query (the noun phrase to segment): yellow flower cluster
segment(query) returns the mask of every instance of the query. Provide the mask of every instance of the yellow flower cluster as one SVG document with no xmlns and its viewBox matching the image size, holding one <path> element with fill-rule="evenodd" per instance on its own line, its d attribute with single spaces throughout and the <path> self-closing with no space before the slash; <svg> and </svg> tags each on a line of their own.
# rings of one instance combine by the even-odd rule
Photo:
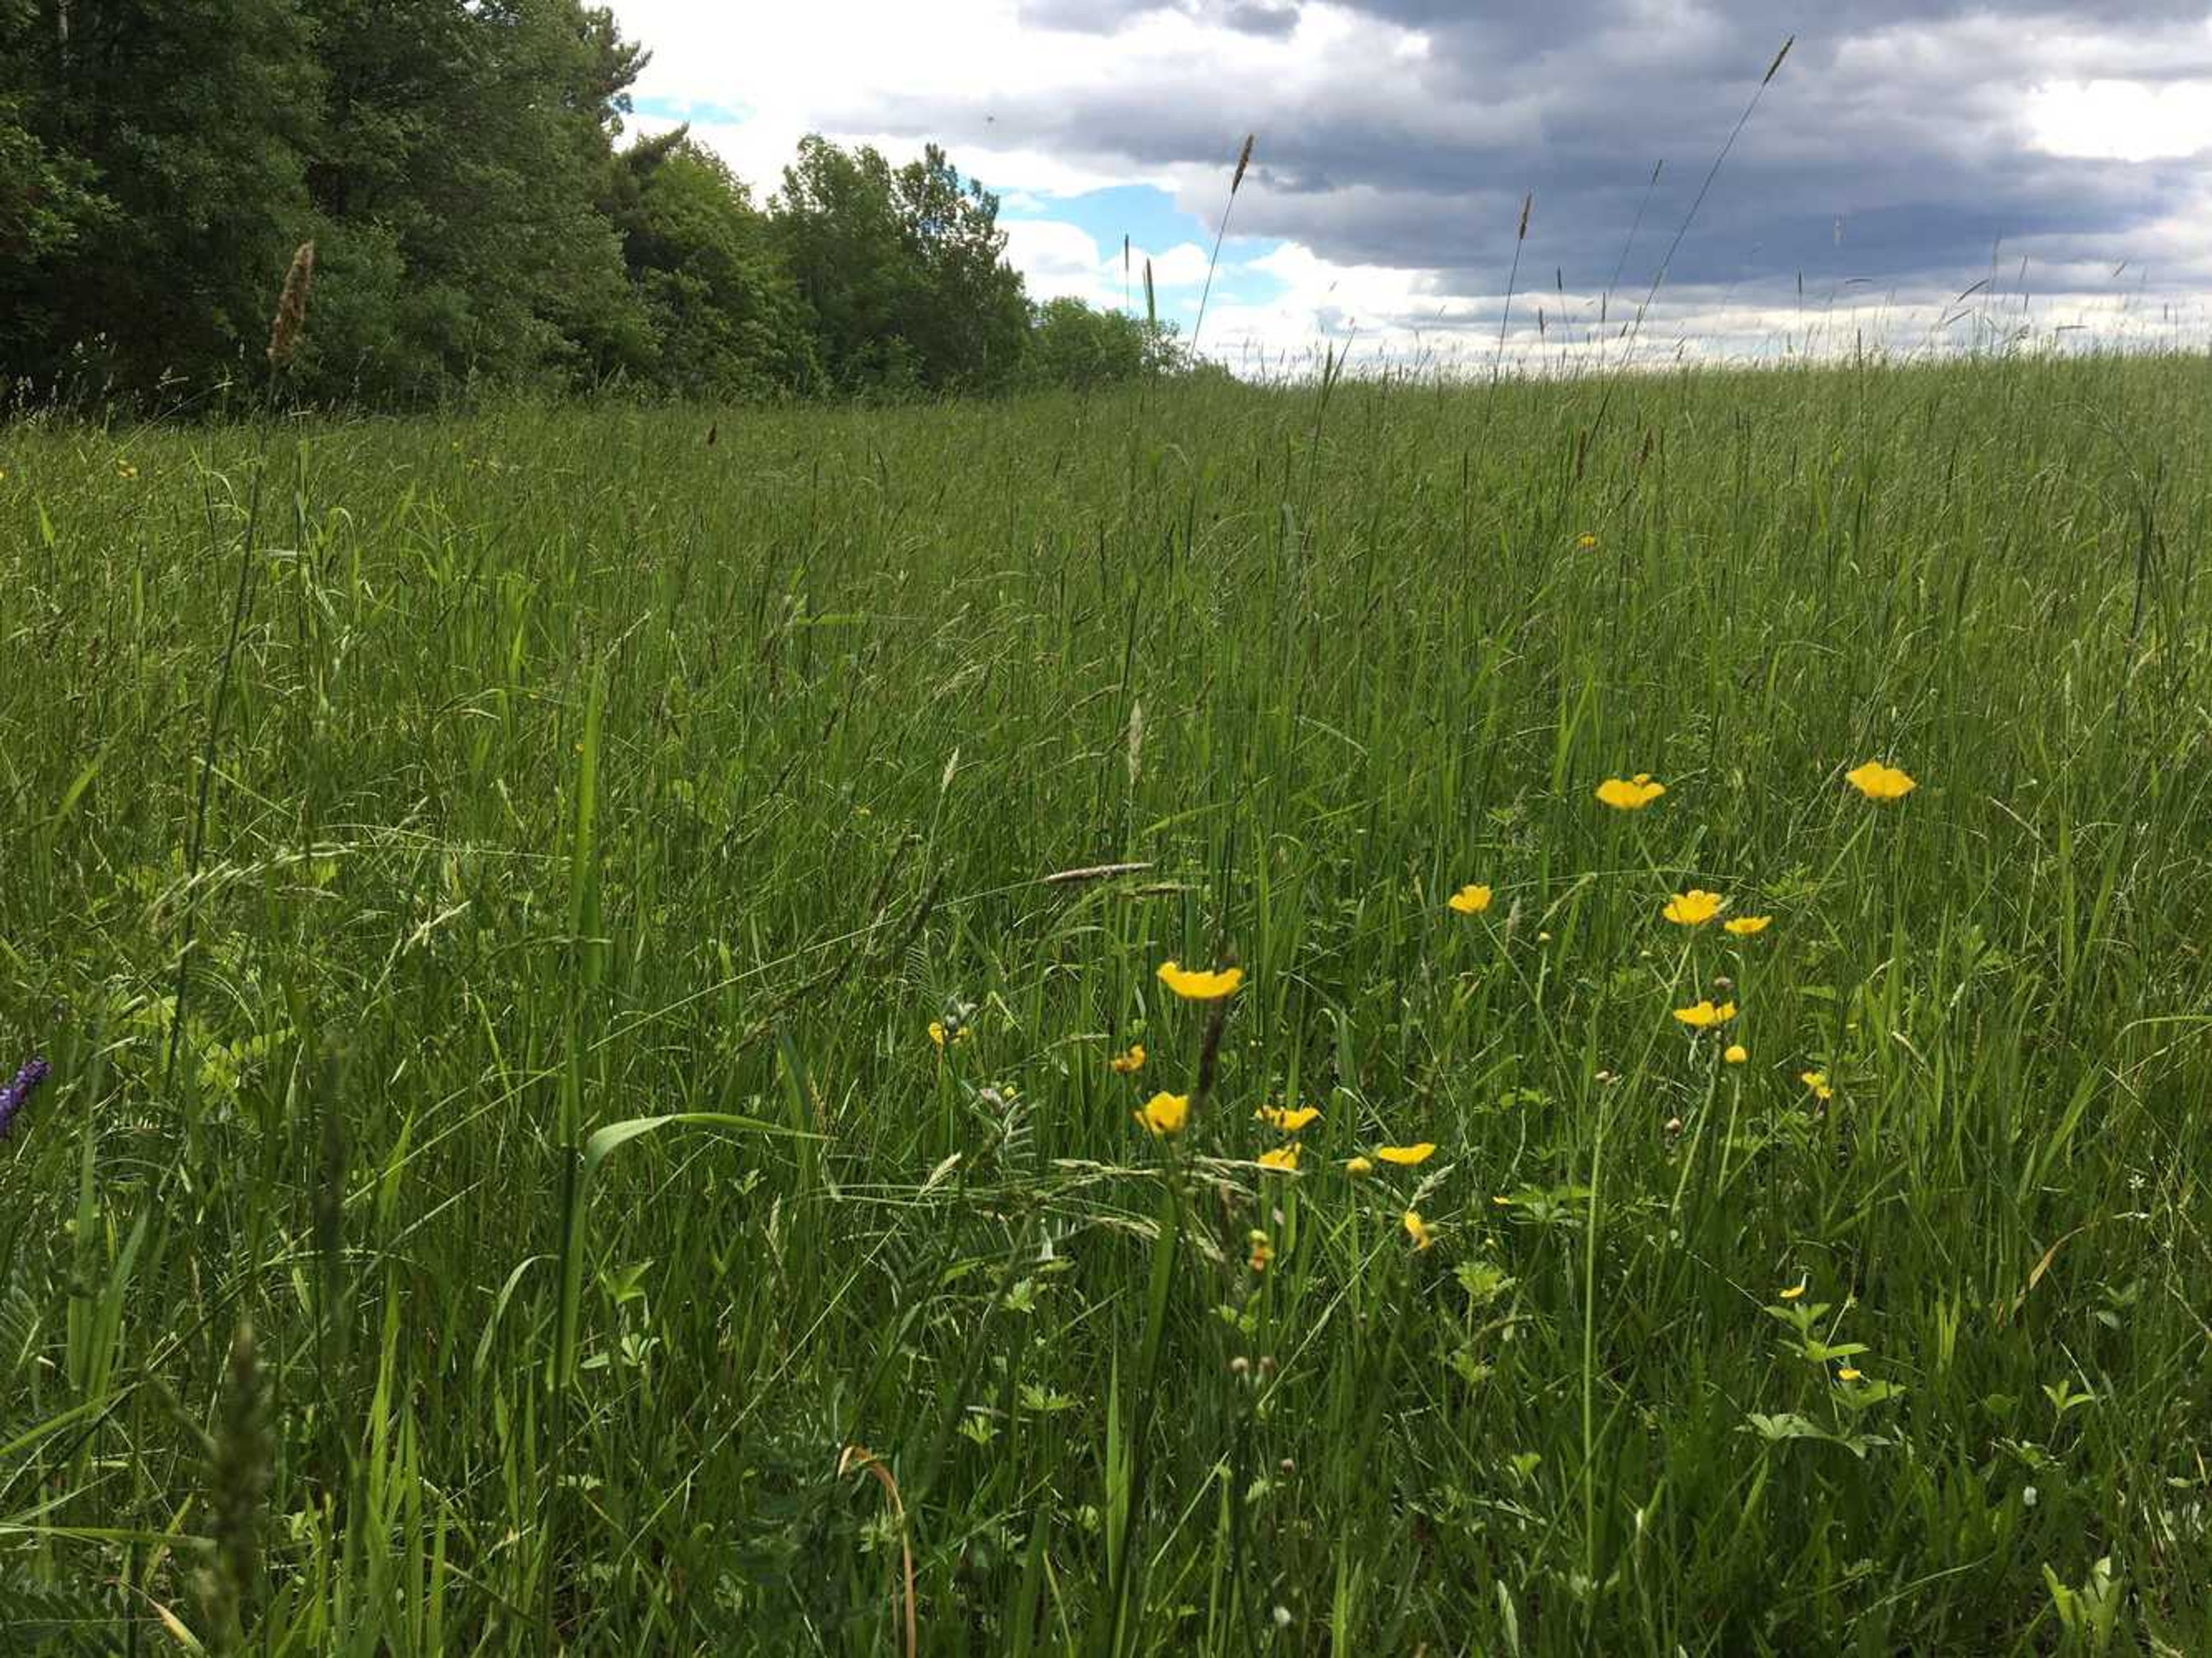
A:
<svg viewBox="0 0 2212 1658">
<path fill-rule="evenodd" d="M 1845 780 L 1867 799 L 1885 803 L 1900 799 L 1917 787 L 1917 780 L 1902 768 L 1871 759 L 1847 771 Z M 1677 926 L 1693 929 L 1713 921 L 1728 905 L 1723 895 L 1694 887 L 1672 896 L 1662 908 L 1663 919 Z M 1665 793 L 1665 786 L 1652 780 L 1648 774 L 1638 774 L 1632 779 L 1607 778 L 1595 792 L 1601 803 L 1620 811 L 1640 811 Z M 1735 1019 L 1738 1011 L 1735 1002 L 1705 999 L 1671 1011 L 1674 1019 L 1698 1031 L 1713 1029 Z M 1773 922 L 1771 914 L 1744 914 L 1724 920 L 1723 929 L 1735 938 L 1750 938 L 1765 932 Z M 1825 1072 L 1808 1071 L 1800 1078 L 1816 1100 L 1825 1102 L 1833 1097 L 1833 1089 Z M 1747 1048 L 1739 1042 L 1728 1045 L 1722 1057 L 1728 1065 L 1743 1065 L 1750 1058 Z M 1717 981 L 1725 989 L 1728 981 Z"/>
<path fill-rule="evenodd" d="M 1902 768 L 1871 759 L 1846 772 L 1846 780 L 1869 799 L 1885 802 L 1899 799 L 1917 787 L 1917 780 Z M 1608 778 L 1599 785 L 1595 793 L 1599 802 L 1620 811 L 1640 811 L 1667 793 L 1665 785 L 1653 780 L 1649 774 L 1638 773 L 1629 779 Z"/>
<path fill-rule="evenodd" d="M 1157 969 L 1157 978 L 1174 996 L 1190 1001 L 1215 1002 L 1235 993 L 1244 982 L 1243 968 L 1188 969 L 1170 959 Z M 1870 760 L 1845 773 L 1847 780 L 1864 798 L 1881 803 L 1899 800 L 1918 786 L 1910 774 L 1883 762 Z M 1644 772 L 1626 778 L 1607 778 L 1594 791 L 1597 801 L 1615 811 L 1641 811 L 1666 794 L 1668 786 Z M 1139 1126 L 1157 1139 L 1177 1137 L 1188 1125 L 1191 1096 L 1160 1090 L 1132 1114 Z M 1718 918 L 1729 902 L 1719 893 L 1695 887 L 1672 895 L 1661 909 L 1664 920 L 1686 929 L 1704 926 Z M 1399 1167 L 1417 1167 L 1435 1155 L 1436 1144 L 1426 1141 L 1381 1146 L 1346 1159 L 1343 1169 L 1353 1179 L 1372 1175 L 1377 1161 Z M 1739 1010 L 1735 1001 L 1705 999 L 1671 1011 L 1674 1019 L 1697 1032 L 1715 1029 L 1736 1019 Z M 1318 1107 L 1261 1106 L 1254 1115 L 1279 1133 L 1292 1137 L 1321 1119 Z M 1450 911 L 1469 916 L 1487 913 L 1495 897 L 1491 884 L 1469 883 L 1456 889 L 1445 901 Z M 1259 1153 L 1257 1163 L 1270 1171 L 1296 1174 L 1301 1163 L 1302 1142 L 1294 1139 Z M 1773 924 L 1771 914 L 1731 916 L 1722 926 L 1731 937 L 1746 940 L 1763 933 Z M 1417 1251 L 1432 1247 L 1435 1230 L 1411 1207 L 1402 1216 L 1402 1226 Z M 1145 1067 L 1148 1055 L 1139 1042 L 1108 1061 L 1117 1074 L 1132 1075 Z M 1825 1102 L 1834 1092 L 1825 1072 L 1806 1071 L 1800 1078 L 1814 1096 Z M 942 1022 L 932 1022 L 929 1035 L 939 1048 L 966 1040 L 970 1033 L 964 1024 L 949 1031 Z M 1250 1263 L 1253 1272 L 1264 1271 L 1273 1253 L 1263 1236 L 1255 1235 Z M 1742 1042 L 1730 1042 L 1722 1053 L 1724 1064 L 1746 1065 L 1751 1055 Z M 1781 1293 L 1787 1301 L 1803 1294 L 1802 1284 Z M 1578 543 L 1585 550 L 1595 546 L 1595 538 L 1585 535 Z"/>
</svg>

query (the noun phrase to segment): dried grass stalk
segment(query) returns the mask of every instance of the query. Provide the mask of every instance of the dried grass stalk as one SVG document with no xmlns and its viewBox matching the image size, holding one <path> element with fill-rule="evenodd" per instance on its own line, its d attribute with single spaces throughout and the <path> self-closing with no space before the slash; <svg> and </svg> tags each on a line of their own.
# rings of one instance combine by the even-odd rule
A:
<svg viewBox="0 0 2212 1658">
<path fill-rule="evenodd" d="M 315 243 L 311 240 L 300 245 L 294 255 L 283 284 L 267 349 L 267 355 L 272 368 L 282 368 L 289 362 L 304 336 L 315 258 Z"/>
</svg>

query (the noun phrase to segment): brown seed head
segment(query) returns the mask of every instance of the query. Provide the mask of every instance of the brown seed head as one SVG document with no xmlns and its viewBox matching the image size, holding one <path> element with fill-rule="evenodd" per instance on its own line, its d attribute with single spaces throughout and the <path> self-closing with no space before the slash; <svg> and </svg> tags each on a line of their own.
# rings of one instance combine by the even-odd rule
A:
<svg viewBox="0 0 2212 1658">
<path fill-rule="evenodd" d="M 310 240 L 302 243 L 296 250 L 285 278 L 267 348 L 267 355 L 272 367 L 283 367 L 290 359 L 304 335 L 315 258 L 315 244 Z"/>
</svg>

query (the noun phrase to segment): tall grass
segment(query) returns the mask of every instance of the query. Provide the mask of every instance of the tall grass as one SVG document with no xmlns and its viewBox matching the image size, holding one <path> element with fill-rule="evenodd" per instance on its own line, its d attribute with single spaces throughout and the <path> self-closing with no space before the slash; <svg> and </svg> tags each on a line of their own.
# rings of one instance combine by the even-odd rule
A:
<svg viewBox="0 0 2212 1658">
<path fill-rule="evenodd" d="M 0 1151 L 0 1647 L 56 1653 L 241 1643 L 259 1653 L 902 1650 L 945 1653 L 2209 1650 L 2205 1169 L 2212 1145 L 2212 799 L 2203 577 L 2209 404 L 2201 362 L 2151 358 L 1626 377 L 1602 383 L 1160 386 L 1116 397 L 879 411 L 501 410 L 446 421 L 297 423 L 264 454 L 252 433 L 0 432 L 0 1072 L 39 1050 L 55 1069 Z M 1155 979 L 1164 959 L 1243 966 L 1200 1084 L 1210 1015 Z M 1694 884 L 1774 921 L 1755 937 L 1669 926 L 1661 904 Z M 1295 1174 L 1255 1163 L 1283 1139 L 1257 1108 L 1314 1104 Z M 1182 1135 L 1155 1140 L 1131 1119 L 1155 1090 L 1199 1095 Z M 1920 786 L 1877 806 L 1842 775 L 1878 756 Z M 1668 791 L 1643 812 L 1609 811 L 1593 788 L 1644 771 Z M 1740 1006 L 1718 1041 L 1669 1017 L 1704 997 Z M 1432 1157 L 1353 1175 L 1346 1159 L 1424 1140 Z"/>
</svg>

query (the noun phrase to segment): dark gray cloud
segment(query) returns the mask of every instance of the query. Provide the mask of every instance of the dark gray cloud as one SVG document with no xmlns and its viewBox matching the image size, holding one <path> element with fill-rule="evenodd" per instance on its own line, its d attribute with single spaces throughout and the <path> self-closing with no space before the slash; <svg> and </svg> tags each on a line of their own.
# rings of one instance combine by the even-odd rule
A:
<svg viewBox="0 0 2212 1658">
<path fill-rule="evenodd" d="M 1298 6 L 1291 0 L 1246 0 L 1222 7 L 1221 16 L 1224 25 L 1242 33 L 1277 36 L 1285 35 L 1294 30 L 1298 18 Z"/>
<path fill-rule="evenodd" d="M 1270 36 L 1287 34 L 1297 24 L 1301 0 L 1022 0 L 1016 11 L 1021 21 L 1035 27 L 1097 33 L 1113 33 L 1147 14 L 1171 12 L 1244 33 Z"/>
<path fill-rule="evenodd" d="M 2112 77 L 2153 82 L 2212 76 L 2212 7 L 2204 0 L 2076 0 L 2076 3 L 1776 3 L 1770 0 L 1550 0 L 1471 6 L 1467 0 L 1346 0 L 1374 49 L 1343 51 L 1329 74 L 1289 76 L 1241 72 L 1234 61 L 1167 67 L 1141 79 L 991 100 L 992 142 L 1163 170 L 1227 167 L 1243 131 L 1260 133 L 1254 173 L 1235 210 L 1239 233 L 1299 240 L 1331 262 L 1430 270 L 1440 296 L 1500 292 L 1523 193 L 1537 197 L 1522 265 L 1587 292 L 1607 282 L 1642 211 L 1623 286 L 1647 282 L 1774 52 L 1793 30 L 1797 43 L 1732 152 L 1668 274 L 1670 286 L 1711 288 L 1863 284 L 1937 286 L 1985 270 L 1998 242 L 2055 258 L 2171 256 L 2169 246 L 2130 246 L 2202 189 L 2197 166 L 2054 157 L 2031 143 L 2025 100 L 2041 82 Z M 1022 14 L 1030 24 L 1111 33 L 1162 11 L 1278 38 L 1297 19 L 1295 0 L 1031 0 Z M 981 139 L 984 110 L 937 98 L 871 109 L 878 127 Z"/>
</svg>

